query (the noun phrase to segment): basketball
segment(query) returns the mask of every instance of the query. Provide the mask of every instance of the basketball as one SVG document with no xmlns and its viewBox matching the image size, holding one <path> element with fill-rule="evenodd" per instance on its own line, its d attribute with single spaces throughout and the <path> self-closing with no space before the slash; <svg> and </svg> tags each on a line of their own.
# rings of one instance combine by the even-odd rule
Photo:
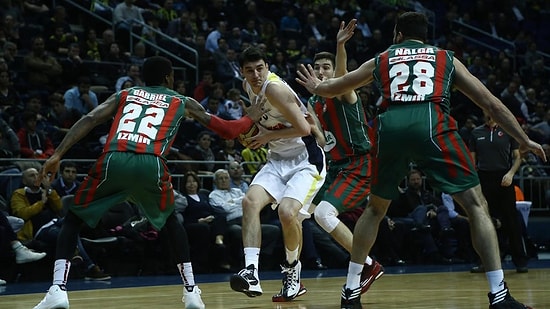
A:
<svg viewBox="0 0 550 309">
<path fill-rule="evenodd" d="M 241 144 L 246 147 L 248 147 L 250 143 L 245 140 L 248 138 L 257 135 L 259 132 L 259 128 L 255 125 L 257 124 L 253 124 L 248 130 L 240 134 L 239 135 L 238 139 Z"/>
</svg>

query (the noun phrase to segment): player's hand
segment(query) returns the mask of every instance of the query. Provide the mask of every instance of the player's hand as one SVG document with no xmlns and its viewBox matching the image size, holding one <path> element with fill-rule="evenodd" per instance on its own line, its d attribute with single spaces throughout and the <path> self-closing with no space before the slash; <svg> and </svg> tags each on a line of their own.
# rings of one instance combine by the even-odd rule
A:
<svg viewBox="0 0 550 309">
<path fill-rule="evenodd" d="M 519 150 L 521 154 L 524 154 L 530 151 L 537 155 L 538 156 L 544 161 L 542 162 L 547 162 L 547 159 L 546 154 L 544 150 L 541 145 L 531 140 L 529 140 L 527 144 L 520 145 Z"/>
<path fill-rule="evenodd" d="M 248 146 L 247 147 L 251 149 L 258 149 L 262 147 L 267 144 L 270 140 L 269 131 L 262 126 L 258 125 L 259 132 L 257 135 L 250 137 L 246 138 L 245 141 Z"/>
<path fill-rule="evenodd" d="M 44 163 L 37 179 L 37 181 L 36 185 L 40 185 L 43 181 L 48 181 L 48 184 L 53 178 L 54 180 L 56 174 L 59 169 L 60 163 L 60 157 L 59 157 L 55 154 L 54 154 Z"/>
<path fill-rule="evenodd" d="M 314 71 L 312 66 L 308 63 L 307 67 L 302 64 L 300 64 L 300 65 L 297 72 L 297 76 L 298 76 L 295 80 L 301 85 L 305 87 L 310 93 L 315 94 L 315 90 L 317 86 L 321 81 L 316 75 Z"/>
<path fill-rule="evenodd" d="M 356 26 L 357 19 L 352 19 L 346 26 L 344 21 L 340 22 L 340 27 L 338 32 L 337 35 L 337 44 L 343 44 L 353 37 Z"/>
<path fill-rule="evenodd" d="M 264 114 L 270 111 L 270 109 L 266 108 L 267 98 L 265 95 L 259 95 L 254 98 L 254 99 L 250 106 L 248 106 L 245 110 L 247 114 L 254 122 L 258 122 L 262 117 Z"/>
</svg>

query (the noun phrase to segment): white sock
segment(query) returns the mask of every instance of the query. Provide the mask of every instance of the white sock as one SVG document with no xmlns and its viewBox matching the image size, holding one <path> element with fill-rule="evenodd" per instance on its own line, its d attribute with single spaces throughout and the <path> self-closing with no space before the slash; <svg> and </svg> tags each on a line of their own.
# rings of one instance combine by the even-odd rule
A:
<svg viewBox="0 0 550 309">
<path fill-rule="evenodd" d="M 245 263 L 245 267 L 246 267 L 251 264 L 258 270 L 259 262 L 260 248 L 250 247 L 245 247 L 244 249 Z"/>
<path fill-rule="evenodd" d="M 194 276 L 191 262 L 184 262 L 186 263 L 181 263 L 177 264 L 178 269 L 184 285 L 186 287 L 193 287 L 195 284 Z"/>
<path fill-rule="evenodd" d="M 353 263 L 355 262 L 350 262 L 349 264 L 347 278 L 346 284 L 346 288 L 353 289 L 351 290 L 358 288 L 360 285 L 360 278 L 363 268 L 363 264 Z"/>
<path fill-rule="evenodd" d="M 64 286 L 66 285 L 71 263 L 69 260 L 63 259 L 57 259 L 59 260 L 55 260 L 54 267 L 53 282 L 51 282 L 55 285 Z"/>
<path fill-rule="evenodd" d="M 288 261 L 289 265 L 291 265 L 298 260 L 299 251 L 299 247 L 298 247 L 294 250 L 292 250 L 292 251 L 285 247 L 287 263 Z"/>
<path fill-rule="evenodd" d="M 495 294 L 496 293 L 504 289 L 504 274 L 502 269 L 498 269 L 500 270 L 497 270 L 486 272 L 486 277 L 488 281 L 491 293 Z"/>
<path fill-rule="evenodd" d="M 365 261 L 366 264 L 370 266 L 373 264 L 373 261 L 371 257 L 369 256 L 368 255 Z"/>
</svg>

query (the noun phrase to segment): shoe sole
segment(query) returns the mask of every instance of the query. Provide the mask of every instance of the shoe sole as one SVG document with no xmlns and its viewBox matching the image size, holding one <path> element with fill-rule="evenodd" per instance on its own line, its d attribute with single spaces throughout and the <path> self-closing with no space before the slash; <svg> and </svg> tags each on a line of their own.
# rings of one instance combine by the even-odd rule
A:
<svg viewBox="0 0 550 309">
<path fill-rule="evenodd" d="M 300 288 L 297 294 L 293 297 L 286 297 L 279 293 L 272 296 L 272 302 L 288 302 L 293 300 L 294 299 L 307 293 L 307 289 L 304 287 L 302 283 L 300 283 Z"/>
<path fill-rule="evenodd" d="M 230 279 L 230 285 L 232 289 L 234 291 L 243 293 L 249 297 L 254 297 L 263 295 L 262 294 L 262 292 L 258 291 L 253 291 L 249 290 L 250 285 L 249 284 L 246 280 L 241 277 L 237 275 L 233 275 Z"/>
</svg>

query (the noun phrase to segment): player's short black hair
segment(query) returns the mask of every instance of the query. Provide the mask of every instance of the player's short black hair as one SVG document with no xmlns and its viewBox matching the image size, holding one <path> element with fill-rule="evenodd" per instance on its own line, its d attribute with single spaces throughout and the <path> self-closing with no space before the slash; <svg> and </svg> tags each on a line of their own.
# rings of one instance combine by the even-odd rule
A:
<svg viewBox="0 0 550 309">
<path fill-rule="evenodd" d="M 407 12 L 402 14 L 397 18 L 396 23 L 395 29 L 396 33 L 401 32 L 405 39 L 417 39 L 425 42 L 427 38 L 428 26 L 428 22 L 427 17 L 423 13 L 413 12 Z"/>
<path fill-rule="evenodd" d="M 256 47 L 252 46 L 251 46 L 242 51 L 239 58 L 239 63 L 242 69 L 245 63 L 253 62 L 257 61 L 262 60 L 265 62 L 269 62 L 266 55 L 263 51 Z"/>
<path fill-rule="evenodd" d="M 320 52 L 316 54 L 315 55 L 313 61 L 314 62 L 321 59 L 327 59 L 330 61 L 331 61 L 333 68 L 335 67 L 335 56 L 333 53 L 327 52 Z"/>
<path fill-rule="evenodd" d="M 170 60 L 164 57 L 160 56 L 154 56 L 146 59 L 143 65 L 142 74 L 143 72 L 143 80 L 147 86 L 158 86 L 163 84 L 166 82 L 165 77 L 171 74 L 173 69 L 172 64 Z"/>
</svg>

